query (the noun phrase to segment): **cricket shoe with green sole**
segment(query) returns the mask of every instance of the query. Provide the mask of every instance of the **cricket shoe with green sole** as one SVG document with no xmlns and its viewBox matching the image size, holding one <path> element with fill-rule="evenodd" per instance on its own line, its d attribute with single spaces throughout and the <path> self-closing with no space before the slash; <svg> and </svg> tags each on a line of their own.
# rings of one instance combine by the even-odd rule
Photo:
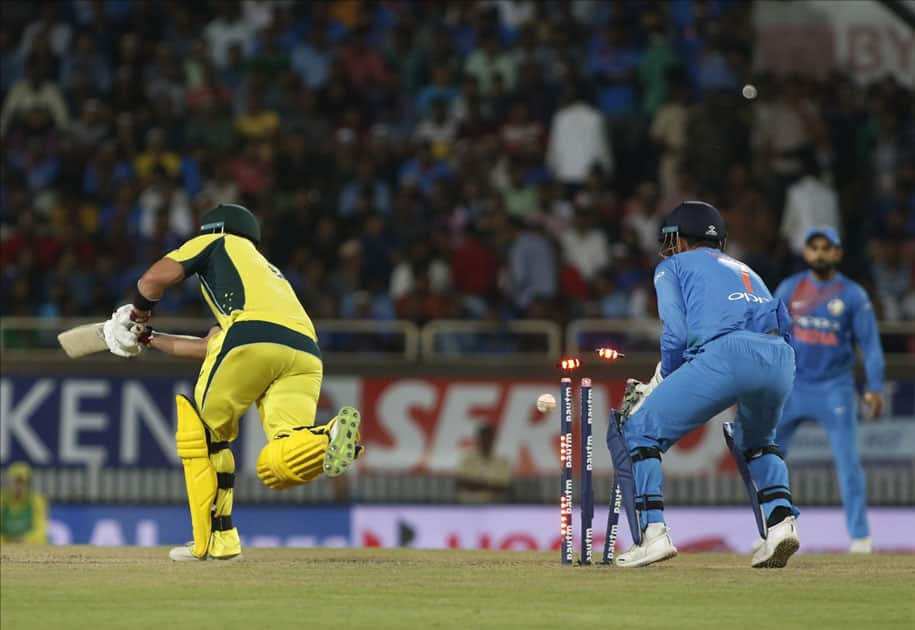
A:
<svg viewBox="0 0 915 630">
<path fill-rule="evenodd" d="M 364 448 L 359 444 L 361 417 L 359 411 L 353 407 L 345 406 L 340 409 L 338 413 L 328 424 L 329 445 L 325 454 L 323 469 L 325 474 L 329 477 L 337 477 L 343 475 L 363 452 Z"/>
</svg>

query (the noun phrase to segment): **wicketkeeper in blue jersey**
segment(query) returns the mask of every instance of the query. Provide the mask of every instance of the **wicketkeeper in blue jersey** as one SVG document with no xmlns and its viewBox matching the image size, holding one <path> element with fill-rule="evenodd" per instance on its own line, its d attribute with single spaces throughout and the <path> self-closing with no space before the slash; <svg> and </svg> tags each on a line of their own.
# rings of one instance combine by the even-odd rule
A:
<svg viewBox="0 0 915 630">
<path fill-rule="evenodd" d="M 798 425 L 806 419 L 814 419 L 826 429 L 834 452 L 838 479 L 846 514 L 847 527 L 852 540 L 850 551 L 870 553 L 872 545 L 866 516 L 866 485 L 857 444 L 857 403 L 854 378 L 856 341 L 862 352 L 867 381 L 864 400 L 875 416 L 881 414 L 884 361 L 875 315 L 869 299 L 863 288 L 836 270 L 842 254 L 840 237 L 833 227 L 814 227 L 807 234 L 804 255 L 809 270 L 789 277 L 780 284 L 775 294 L 787 304 L 793 320 L 792 343 L 796 353 L 797 372 L 794 388 L 786 404 L 777 428 L 776 441 L 780 449 L 786 450 Z"/>
<path fill-rule="evenodd" d="M 727 230 L 719 211 L 707 203 L 692 201 L 680 204 L 667 216 L 660 233 L 663 261 L 657 266 L 654 278 L 663 330 L 661 340 L 661 360 L 652 379 L 646 384 L 631 381 L 620 413 L 613 412 L 607 439 L 635 545 L 617 557 L 618 566 L 637 567 L 668 559 L 678 554 L 664 520 L 661 457 L 678 439 L 732 405 L 737 404 L 737 418 L 725 426 L 725 438 L 746 484 L 763 544 L 753 553 L 753 567 L 783 567 L 800 545 L 795 519 L 798 512 L 792 503 L 787 466 L 775 446 L 775 428 L 794 381 L 794 352 L 788 342 L 791 320 L 783 302 L 772 296 L 762 279 L 747 265 L 722 253 Z"/>
</svg>

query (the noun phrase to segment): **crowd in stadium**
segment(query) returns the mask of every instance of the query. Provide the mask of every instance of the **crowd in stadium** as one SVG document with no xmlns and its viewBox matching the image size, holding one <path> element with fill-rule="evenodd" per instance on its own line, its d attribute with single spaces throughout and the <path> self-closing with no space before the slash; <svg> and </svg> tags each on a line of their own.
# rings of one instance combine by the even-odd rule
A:
<svg viewBox="0 0 915 630">
<path fill-rule="evenodd" d="M 663 214 L 683 199 L 702 199 L 721 207 L 729 226 L 728 251 L 757 269 L 771 286 L 799 267 L 804 232 L 812 223 L 834 223 L 844 234 L 844 271 L 870 289 L 883 319 L 915 319 L 915 95 L 890 77 L 862 86 L 837 72 L 819 79 L 754 72 L 752 3 L 691 0 L 668 2 L 412 2 L 343 0 L 326 2 L 74 0 L 69 2 L 4 3 L 2 41 L 2 314 L 7 315 L 102 315 L 124 300 L 146 266 L 196 232 L 200 213 L 220 202 L 242 203 L 262 219 L 264 253 L 283 271 L 314 318 L 507 318 L 634 317 L 656 315 L 650 274 L 657 261 L 657 227 Z M 167 294 L 158 313 L 202 315 L 192 282 Z M 755 83 L 759 96 L 751 101 L 740 95 L 744 83 Z"/>
</svg>

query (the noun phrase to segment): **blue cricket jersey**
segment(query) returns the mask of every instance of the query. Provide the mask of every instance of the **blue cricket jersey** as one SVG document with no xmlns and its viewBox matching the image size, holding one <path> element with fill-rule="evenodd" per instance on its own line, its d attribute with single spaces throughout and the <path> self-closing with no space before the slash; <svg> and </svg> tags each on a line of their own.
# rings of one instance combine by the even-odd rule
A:
<svg viewBox="0 0 915 630">
<path fill-rule="evenodd" d="M 661 340 L 661 374 L 665 377 L 698 352 L 705 343 L 729 333 L 739 331 L 766 333 L 776 331 L 787 340 L 790 333 L 790 317 L 784 303 L 772 295 L 759 275 L 748 266 L 716 249 L 701 248 L 677 254 L 662 261 L 656 268 L 654 279 L 660 318 L 663 324 Z"/>
<path fill-rule="evenodd" d="M 874 311 L 866 292 L 861 286 L 839 273 L 827 282 L 820 282 L 810 270 L 788 277 L 777 287 L 775 295 L 785 301 L 793 319 L 792 344 L 796 353 L 796 377 L 798 381 L 817 382 L 832 380 L 854 382 L 855 351 L 854 342 L 858 343 L 863 353 L 868 391 L 882 392 L 884 372 L 884 360 Z"/>
</svg>

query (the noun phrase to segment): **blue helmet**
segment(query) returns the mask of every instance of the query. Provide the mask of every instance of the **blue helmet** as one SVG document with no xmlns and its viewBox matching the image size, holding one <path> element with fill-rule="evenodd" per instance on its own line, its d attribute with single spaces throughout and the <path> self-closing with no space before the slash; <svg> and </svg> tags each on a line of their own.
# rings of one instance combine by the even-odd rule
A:
<svg viewBox="0 0 915 630">
<path fill-rule="evenodd" d="M 723 248 L 727 235 L 726 223 L 717 208 L 705 202 L 697 201 L 685 201 L 680 204 L 669 213 L 662 224 L 659 236 L 659 243 L 663 244 L 662 251 L 675 250 L 680 235 L 696 240 L 717 242 L 719 250 Z"/>
</svg>

